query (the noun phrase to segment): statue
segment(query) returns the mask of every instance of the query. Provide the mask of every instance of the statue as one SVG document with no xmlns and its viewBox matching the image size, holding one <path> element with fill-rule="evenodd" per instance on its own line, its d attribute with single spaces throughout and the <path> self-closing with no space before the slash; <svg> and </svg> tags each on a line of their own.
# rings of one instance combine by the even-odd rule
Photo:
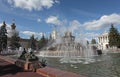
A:
<svg viewBox="0 0 120 77">
<path fill-rule="evenodd" d="M 26 48 L 24 48 L 22 53 L 19 58 L 20 59 L 25 60 L 25 54 L 27 53 L 25 49 Z"/>
<path fill-rule="evenodd" d="M 44 67 L 47 65 L 46 62 L 46 60 L 39 61 L 39 58 L 36 56 L 35 55 L 31 49 L 28 51 L 25 50 L 25 47 L 22 53 L 18 59 L 18 60 L 14 63 L 20 67 L 24 68 L 26 70 L 31 70 L 35 72 L 36 70 L 36 69 Z"/>
<path fill-rule="evenodd" d="M 5 48 L 6 50 L 7 44 L 7 32 L 6 28 L 7 24 L 6 26 L 5 22 L 4 20 L 3 24 L 0 29 L 0 51 L 4 50 Z"/>
<path fill-rule="evenodd" d="M 25 47 L 22 53 L 18 59 L 29 61 L 38 61 L 39 60 L 37 56 L 34 56 L 36 55 L 32 52 L 34 51 L 27 52 L 25 49 Z"/>
</svg>

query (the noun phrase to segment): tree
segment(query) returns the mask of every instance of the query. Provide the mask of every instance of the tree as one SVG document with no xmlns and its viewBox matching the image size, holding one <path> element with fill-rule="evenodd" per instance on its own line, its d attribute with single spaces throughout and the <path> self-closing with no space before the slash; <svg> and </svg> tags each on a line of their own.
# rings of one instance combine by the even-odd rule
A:
<svg viewBox="0 0 120 77">
<path fill-rule="evenodd" d="M 37 41 L 34 37 L 34 36 L 33 34 L 30 38 L 30 40 L 29 47 L 33 49 L 34 50 L 36 50 L 36 41 Z"/>
<path fill-rule="evenodd" d="M 16 35 L 13 35 L 10 39 L 10 47 L 13 49 L 19 48 L 21 46 L 19 42 L 20 39 L 21 38 Z"/>
<path fill-rule="evenodd" d="M 120 48 L 120 34 L 119 32 L 119 37 L 118 44 L 118 48 Z"/>
<path fill-rule="evenodd" d="M 120 35 L 118 31 L 113 25 L 112 23 L 110 30 L 109 31 L 108 39 L 109 37 L 109 46 L 111 47 L 116 46 L 120 46 Z"/>
<path fill-rule="evenodd" d="M 1 50 L 6 49 L 7 45 L 7 31 L 6 26 L 8 26 L 4 23 L 6 22 L 4 21 L 2 26 L 0 28 L 0 51 L 3 51 Z"/>
<path fill-rule="evenodd" d="M 92 39 L 91 42 L 91 44 L 96 44 L 96 40 L 94 39 Z"/>
<path fill-rule="evenodd" d="M 21 46 L 19 42 L 20 38 L 19 36 L 19 32 L 16 31 L 16 27 L 15 23 L 12 23 L 11 28 L 11 32 L 10 43 L 10 47 L 13 49 L 19 48 Z"/>
<path fill-rule="evenodd" d="M 44 36 L 44 34 L 41 39 L 40 39 L 38 43 L 39 49 L 43 48 L 47 43 L 47 40 Z"/>
</svg>

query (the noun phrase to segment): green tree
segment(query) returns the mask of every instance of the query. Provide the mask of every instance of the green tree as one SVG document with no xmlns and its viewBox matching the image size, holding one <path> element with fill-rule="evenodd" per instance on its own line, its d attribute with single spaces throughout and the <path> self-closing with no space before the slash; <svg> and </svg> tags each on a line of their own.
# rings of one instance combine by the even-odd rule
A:
<svg viewBox="0 0 120 77">
<path fill-rule="evenodd" d="M 6 26 L 7 26 L 4 20 L 2 27 L 1 25 L 0 30 L 0 51 L 3 51 L 1 50 L 6 49 L 7 45 L 7 31 Z"/>
<path fill-rule="evenodd" d="M 108 39 L 109 37 L 109 46 L 111 47 L 116 46 L 120 46 L 120 35 L 117 29 L 117 28 L 114 27 L 112 23 L 110 30 L 109 31 Z"/>
<path fill-rule="evenodd" d="M 47 43 L 48 40 L 44 37 L 44 34 L 41 39 L 40 39 L 38 43 L 39 49 L 43 48 Z"/>
<path fill-rule="evenodd" d="M 19 42 L 20 41 L 19 32 L 16 32 L 16 27 L 15 23 L 12 23 L 11 28 L 12 32 L 13 30 L 12 35 L 10 39 L 10 47 L 13 49 L 19 48 L 21 46 Z"/>
<path fill-rule="evenodd" d="M 30 38 L 30 40 L 29 47 L 33 49 L 34 50 L 36 50 L 36 41 L 37 41 L 34 37 L 34 36 L 33 34 Z"/>
<path fill-rule="evenodd" d="M 120 48 L 120 34 L 119 32 L 119 37 L 118 44 L 118 48 Z"/>
<path fill-rule="evenodd" d="M 94 39 L 92 39 L 91 42 L 91 44 L 96 44 L 96 40 Z"/>
<path fill-rule="evenodd" d="M 19 42 L 20 38 L 19 36 L 15 35 L 13 35 L 10 39 L 10 45 L 12 49 L 15 49 L 20 47 L 21 46 Z"/>
</svg>

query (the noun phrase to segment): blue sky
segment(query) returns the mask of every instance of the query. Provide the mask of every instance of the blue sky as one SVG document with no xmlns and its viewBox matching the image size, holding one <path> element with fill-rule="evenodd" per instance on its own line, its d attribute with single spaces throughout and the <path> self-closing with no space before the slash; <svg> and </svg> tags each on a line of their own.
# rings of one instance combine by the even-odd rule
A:
<svg viewBox="0 0 120 77">
<path fill-rule="evenodd" d="M 99 34 L 104 33 L 104 32 L 109 30 L 110 26 L 110 25 L 112 22 L 119 31 L 120 19 L 120 0 L 0 0 L 0 23 L 1 25 L 4 20 L 9 25 L 7 26 L 11 25 L 13 19 L 15 19 L 16 26 L 20 33 L 20 37 L 25 38 L 29 38 L 33 33 L 36 37 L 40 38 L 42 33 L 44 33 L 47 38 L 52 31 L 55 24 L 58 27 L 56 27 L 59 33 L 63 34 L 64 32 L 68 30 L 72 32 L 73 32 L 74 35 L 79 38 L 83 37 L 90 40 L 90 39 L 98 36 Z"/>
</svg>

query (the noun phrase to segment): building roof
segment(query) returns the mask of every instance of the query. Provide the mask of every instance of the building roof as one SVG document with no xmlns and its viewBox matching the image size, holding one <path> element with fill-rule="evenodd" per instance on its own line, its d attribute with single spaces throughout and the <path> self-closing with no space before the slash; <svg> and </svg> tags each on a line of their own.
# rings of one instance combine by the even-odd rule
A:
<svg viewBox="0 0 120 77">
<path fill-rule="evenodd" d="M 108 36 L 108 32 L 106 32 L 98 36 L 99 37 Z"/>
</svg>

